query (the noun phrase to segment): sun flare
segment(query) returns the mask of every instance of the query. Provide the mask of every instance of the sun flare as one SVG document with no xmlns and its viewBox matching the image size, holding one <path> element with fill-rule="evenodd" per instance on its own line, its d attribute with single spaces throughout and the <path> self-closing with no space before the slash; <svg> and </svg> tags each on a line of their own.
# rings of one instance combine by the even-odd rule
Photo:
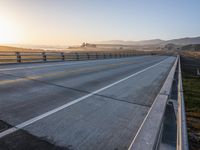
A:
<svg viewBox="0 0 200 150">
<path fill-rule="evenodd" d="M 19 42 L 20 38 L 20 30 L 17 26 L 15 22 L 8 18 L 3 17 L 5 16 L 0 16 L 0 43 L 3 44 L 10 43 L 14 43 Z"/>
</svg>

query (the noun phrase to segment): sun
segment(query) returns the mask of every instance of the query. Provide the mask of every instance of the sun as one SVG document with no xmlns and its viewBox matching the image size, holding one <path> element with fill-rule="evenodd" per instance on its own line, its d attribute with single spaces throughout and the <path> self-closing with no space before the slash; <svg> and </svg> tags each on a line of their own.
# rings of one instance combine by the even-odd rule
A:
<svg viewBox="0 0 200 150">
<path fill-rule="evenodd" d="M 20 34 L 20 30 L 17 26 L 17 24 L 13 21 L 15 20 L 12 20 L 3 16 L 0 15 L 0 43 L 3 44 L 11 43 L 15 43 L 19 42 L 21 36 Z"/>
</svg>

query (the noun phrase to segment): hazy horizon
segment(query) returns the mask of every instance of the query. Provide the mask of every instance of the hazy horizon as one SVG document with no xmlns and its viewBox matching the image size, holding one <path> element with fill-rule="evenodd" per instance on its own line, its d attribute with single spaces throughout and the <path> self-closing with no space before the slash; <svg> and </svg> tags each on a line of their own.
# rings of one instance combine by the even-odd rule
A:
<svg viewBox="0 0 200 150">
<path fill-rule="evenodd" d="M 200 15 L 199 11 L 200 1 L 196 0 L 176 0 L 178 1 L 170 0 L 166 1 L 154 0 L 150 1 L 146 0 L 137 0 L 133 1 L 127 0 L 112 0 L 108 1 L 104 0 L 99 1 L 97 0 L 88 0 L 84 1 L 78 0 L 69 0 L 65 1 L 59 0 L 56 1 L 52 0 L 42 0 L 44 1 L 36 0 L 33 1 L 29 0 L 0 0 L 0 44 L 11 44 L 34 45 L 76 45 L 85 42 L 91 42 L 91 43 L 103 41 L 114 40 L 135 41 L 157 39 L 167 40 L 188 37 L 195 37 L 200 36 L 200 31 L 199 29 L 200 23 L 199 19 Z"/>
</svg>

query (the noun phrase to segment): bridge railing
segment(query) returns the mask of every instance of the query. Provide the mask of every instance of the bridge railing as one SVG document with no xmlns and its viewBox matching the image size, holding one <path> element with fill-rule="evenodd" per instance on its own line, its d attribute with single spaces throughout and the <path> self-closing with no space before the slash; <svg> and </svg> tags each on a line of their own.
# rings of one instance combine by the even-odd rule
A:
<svg viewBox="0 0 200 150">
<path fill-rule="evenodd" d="M 175 62 L 170 71 L 161 89 L 153 103 L 143 122 L 135 136 L 129 148 L 129 150 L 151 150 L 155 150 L 159 149 L 159 144 L 161 140 L 162 135 L 163 125 L 164 115 L 167 104 L 168 99 L 170 95 L 172 85 L 174 76 L 178 61 L 178 57 L 177 57 Z"/>
<path fill-rule="evenodd" d="M 32 52 L 23 51 L 19 52 L 9 51 L 0 51 L 0 63 L 14 63 L 33 62 L 43 62 L 62 61 L 81 60 L 88 60 L 99 59 L 116 58 L 127 57 L 139 55 L 153 55 L 158 54 L 158 52 L 154 52 L 130 51 L 107 51 L 103 52 L 99 51 L 95 52 L 53 52 L 49 51 L 37 52 L 32 51 Z"/>
<path fill-rule="evenodd" d="M 137 54 L 129 52 L 123 53 L 112 53 L 104 52 L 106 53 L 100 52 L 73 52 L 69 53 L 63 52 L 2 52 L 1 50 L 0 55 L 0 63 L 13 63 L 32 62 L 42 62 L 57 61 L 61 61 L 80 60 L 88 60 L 99 59 L 114 58 L 127 57 L 135 55 L 137 55 Z"/>
<path fill-rule="evenodd" d="M 179 62 L 179 68 L 178 77 L 179 75 L 178 80 L 178 111 L 177 116 L 178 114 L 177 119 L 177 150 L 189 150 L 188 145 L 188 138 L 186 122 L 185 107 L 184 103 L 184 99 L 182 83 L 181 67 L 180 60 Z"/>
<path fill-rule="evenodd" d="M 177 126 L 177 135 L 176 133 L 177 140 L 173 141 L 177 143 L 176 146 L 175 146 L 177 150 L 188 150 L 188 143 L 187 134 L 186 119 L 185 114 L 184 99 L 182 87 L 182 82 L 180 64 L 180 59 L 178 55 L 176 59 L 176 60 L 169 73 L 167 78 L 164 83 L 162 88 L 161 89 L 144 120 L 141 125 L 132 142 L 129 148 L 129 150 L 141 149 L 144 150 L 159 150 L 160 148 L 160 143 L 162 142 L 163 128 L 164 124 L 166 107 L 168 104 L 170 100 L 172 89 L 174 79 L 176 70 L 178 69 L 178 100 L 177 98 L 178 103 L 178 111 L 176 116 Z M 177 111 L 177 110 L 174 110 L 174 112 Z"/>
</svg>

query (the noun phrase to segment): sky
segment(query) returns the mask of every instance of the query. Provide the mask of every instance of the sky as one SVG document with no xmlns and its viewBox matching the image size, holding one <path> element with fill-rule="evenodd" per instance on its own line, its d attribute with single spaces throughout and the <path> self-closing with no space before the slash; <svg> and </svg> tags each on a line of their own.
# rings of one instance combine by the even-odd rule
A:
<svg viewBox="0 0 200 150">
<path fill-rule="evenodd" d="M 165 40 L 186 37 L 193 37 L 200 36 L 200 0 L 0 0 L 0 44 L 20 44 L 43 45 L 69 45 L 80 44 L 83 42 L 93 42 L 111 40 L 132 40 L 134 41 L 160 38 Z"/>
</svg>

